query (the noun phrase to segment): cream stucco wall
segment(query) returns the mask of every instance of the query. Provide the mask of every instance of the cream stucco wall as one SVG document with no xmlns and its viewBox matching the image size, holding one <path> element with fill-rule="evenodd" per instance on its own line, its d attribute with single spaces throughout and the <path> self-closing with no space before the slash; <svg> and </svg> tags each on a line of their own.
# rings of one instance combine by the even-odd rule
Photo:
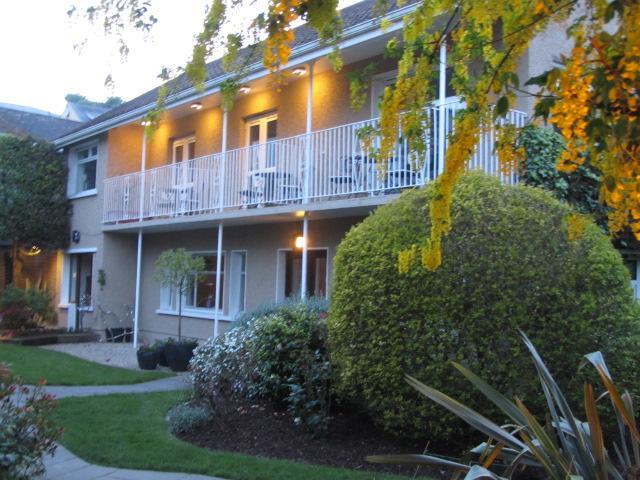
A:
<svg viewBox="0 0 640 480">
<path fill-rule="evenodd" d="M 225 279 L 223 286 L 224 317 L 228 319 L 229 307 L 229 296 L 232 287 L 230 283 L 230 255 L 233 250 L 241 250 L 247 252 L 246 279 L 246 310 L 250 311 L 259 305 L 276 299 L 276 271 L 279 249 L 292 249 L 295 238 L 302 233 L 302 221 L 299 222 L 225 227 L 223 238 L 223 249 L 225 256 Z M 160 337 L 176 335 L 177 329 L 177 316 L 156 313 L 160 306 L 160 286 L 154 279 L 154 264 L 161 252 L 167 249 L 183 248 L 196 252 L 215 252 L 217 248 L 217 229 L 209 229 L 161 234 L 149 234 L 144 237 L 142 282 L 141 321 L 140 327 L 143 340 L 150 341 Z M 314 221 L 309 222 L 309 248 L 328 248 L 328 275 L 330 288 L 332 272 L 332 264 L 337 245 L 351 227 L 360 221 L 361 217 Z M 182 323 L 183 335 L 203 339 L 213 335 L 213 320 L 207 319 L 185 318 Z M 136 272 L 129 270 L 130 277 L 134 277 Z M 223 330 L 228 321 L 222 321 Z"/>
</svg>

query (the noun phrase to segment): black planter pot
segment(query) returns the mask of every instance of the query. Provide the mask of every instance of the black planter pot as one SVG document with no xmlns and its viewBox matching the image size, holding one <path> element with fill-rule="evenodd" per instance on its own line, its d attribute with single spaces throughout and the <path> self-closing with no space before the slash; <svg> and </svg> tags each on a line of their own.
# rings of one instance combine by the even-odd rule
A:
<svg viewBox="0 0 640 480">
<path fill-rule="evenodd" d="M 169 366 L 167 361 L 166 354 L 166 344 L 163 344 L 155 349 L 158 356 L 158 364 L 161 366 L 167 367 Z"/>
<path fill-rule="evenodd" d="M 198 343 L 173 343 L 165 345 L 165 355 L 168 365 L 172 371 L 179 372 L 187 371 L 189 363 L 193 355 L 193 351 L 196 347 Z"/>
<path fill-rule="evenodd" d="M 157 368 L 158 362 L 158 355 L 156 351 L 149 351 L 147 350 L 143 351 L 137 350 L 137 358 L 140 369 L 147 370 L 153 370 Z"/>
</svg>

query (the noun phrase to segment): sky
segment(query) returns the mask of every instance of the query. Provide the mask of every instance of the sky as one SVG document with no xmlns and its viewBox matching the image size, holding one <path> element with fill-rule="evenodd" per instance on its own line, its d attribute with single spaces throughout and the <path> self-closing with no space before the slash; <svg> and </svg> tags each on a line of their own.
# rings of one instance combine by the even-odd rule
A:
<svg viewBox="0 0 640 480">
<path fill-rule="evenodd" d="M 125 63 L 120 60 L 115 37 L 105 37 L 100 26 L 93 26 L 83 19 L 70 20 L 66 13 L 72 5 L 79 7 L 95 4 L 98 0 L 25 0 L 13 1 L 3 0 L 0 9 L 0 53 L 3 65 L 0 77 L 0 102 L 30 106 L 57 114 L 62 113 L 66 104 L 64 98 L 67 93 L 77 93 L 96 101 L 103 101 L 110 96 L 119 96 L 126 100 L 134 98 L 159 84 L 157 76 L 163 67 L 183 66 L 189 58 L 194 37 L 201 27 L 206 6 L 211 0 L 153 0 L 153 13 L 159 20 L 147 38 L 141 32 L 129 32 L 126 37 L 131 51 Z M 109 74 L 114 78 L 113 87 L 105 86 L 105 80 Z M 341 0 L 341 6 L 354 3 L 358 0 Z M 87 40 L 79 51 L 73 46 Z"/>
</svg>

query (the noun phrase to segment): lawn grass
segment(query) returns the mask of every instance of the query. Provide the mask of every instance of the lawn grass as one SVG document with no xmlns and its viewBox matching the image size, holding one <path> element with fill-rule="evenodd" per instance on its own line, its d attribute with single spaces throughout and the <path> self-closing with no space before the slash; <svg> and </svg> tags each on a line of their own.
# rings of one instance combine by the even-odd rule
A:
<svg viewBox="0 0 640 480">
<path fill-rule="evenodd" d="M 162 392 L 141 394 L 123 394 L 78 398 L 67 398 L 60 400 L 54 416 L 56 421 L 64 427 L 63 444 L 75 454 L 92 463 L 114 467 L 203 474 L 221 477 L 230 480 L 333 480 L 398 479 L 406 477 L 312 465 L 224 452 L 212 451 L 187 443 L 169 434 L 164 417 L 168 409 L 186 394 L 182 392 Z"/>
<path fill-rule="evenodd" d="M 46 379 L 48 385 L 117 385 L 138 383 L 166 377 L 171 374 L 158 371 L 139 371 L 108 366 L 88 361 L 63 353 L 36 347 L 20 346 L 0 343 L 0 363 L 9 363 L 13 372 L 22 377 L 26 384 L 35 384 L 42 378 Z"/>
</svg>

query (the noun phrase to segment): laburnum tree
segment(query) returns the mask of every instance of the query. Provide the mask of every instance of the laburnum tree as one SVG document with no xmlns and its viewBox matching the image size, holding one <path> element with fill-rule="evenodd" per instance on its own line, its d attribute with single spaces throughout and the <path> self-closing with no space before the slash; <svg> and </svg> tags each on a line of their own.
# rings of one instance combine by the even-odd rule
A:
<svg viewBox="0 0 640 480">
<path fill-rule="evenodd" d="M 431 231 L 424 243 L 401 253 L 404 257 L 420 255 L 424 267 L 435 270 L 441 263 L 441 240 L 451 229 L 451 200 L 454 187 L 467 166 L 480 137 L 508 112 L 525 85 L 537 86 L 536 116 L 546 121 L 562 135 L 566 146 L 558 158 L 557 169 L 563 172 L 573 172 L 586 162 L 600 173 L 600 199 L 608 208 L 608 223 L 611 234 L 630 233 L 640 240 L 640 129 L 638 125 L 640 84 L 640 2 L 632 0 L 419 0 L 414 10 L 405 17 L 401 37 L 391 40 L 387 49 L 398 61 L 397 84 L 386 88 L 381 103 L 381 120 L 375 134 L 381 138 L 377 159 L 384 169 L 400 130 L 418 159 L 425 148 L 423 132 L 428 121 L 424 107 L 434 98 L 440 47 L 445 44 L 452 69 L 451 86 L 466 106 L 457 114 L 456 129 L 450 137 L 443 172 L 436 181 L 437 193 L 430 202 Z M 184 69 L 196 86 L 203 87 L 206 76 L 205 63 L 218 52 L 225 52 L 223 63 L 228 71 L 240 72 L 252 54 L 242 49 L 249 45 L 262 50 L 263 64 L 277 76 L 289 60 L 296 33 L 293 25 L 303 20 L 316 30 L 323 41 L 338 45 L 341 32 L 341 22 L 336 0 L 267 0 L 265 4 L 246 0 L 214 0 L 206 14 L 202 31 L 196 39 L 192 57 Z M 565 24 L 570 52 L 561 58 L 560 64 L 535 78 L 519 78 L 518 64 L 536 36 L 554 24 Z M 129 17 L 138 28 L 150 28 L 155 21 L 150 0 L 104 0 L 84 12 L 93 20 L 103 19 L 106 31 L 116 29 Z M 518 146 L 518 128 L 499 122 L 496 148 L 504 171 L 520 170 L 524 164 L 524 150 Z M 245 34 L 229 33 L 225 27 L 237 20 L 239 10 L 246 12 L 249 7 L 257 12 Z M 225 87 L 227 101 L 234 95 L 236 86 L 232 79 Z M 389 7 L 388 0 L 378 0 L 376 8 L 381 14 Z M 337 49 L 331 57 L 335 68 L 342 68 Z M 163 105 L 170 92 L 162 90 L 158 106 Z M 411 263 L 402 257 L 400 264 Z M 578 231 L 580 219 L 574 219 Z"/>
</svg>

